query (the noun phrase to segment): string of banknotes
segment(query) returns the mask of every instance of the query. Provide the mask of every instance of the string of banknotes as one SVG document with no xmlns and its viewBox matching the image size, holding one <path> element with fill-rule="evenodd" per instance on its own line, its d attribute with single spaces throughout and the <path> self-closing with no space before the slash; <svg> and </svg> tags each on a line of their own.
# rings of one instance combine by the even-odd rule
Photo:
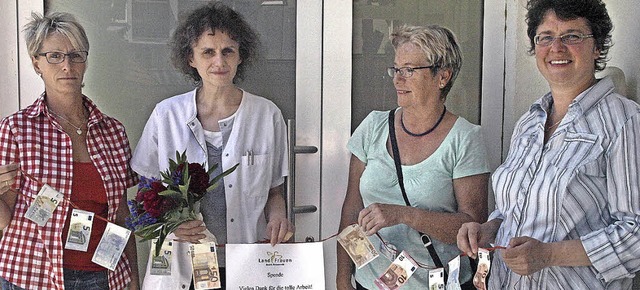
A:
<svg viewBox="0 0 640 290">
<path fill-rule="evenodd" d="M 107 223 L 105 230 L 97 247 L 91 261 L 112 271 L 114 270 L 123 252 L 129 238 L 131 231 L 123 227 L 118 226 L 107 219 L 89 211 L 82 210 L 70 200 L 64 197 L 64 195 L 46 184 L 41 182 L 26 172 L 20 171 L 24 176 L 37 183 L 40 189 L 36 197 L 30 197 L 19 192 L 17 193 L 29 198 L 33 198 L 33 202 L 30 205 L 25 214 L 25 218 L 29 219 L 41 227 L 46 226 L 60 203 L 64 201 L 69 203 L 72 208 L 69 230 L 65 244 L 65 249 L 87 252 L 94 220 L 97 218 Z"/>
<path fill-rule="evenodd" d="M 376 232 L 376 236 L 381 240 L 380 250 L 376 249 L 359 225 L 353 224 L 338 233 L 319 241 L 323 242 L 337 236 L 338 241 L 348 254 L 358 269 L 363 267 L 381 255 L 392 261 L 389 266 L 374 282 L 377 287 L 384 290 L 398 289 L 404 285 L 419 268 L 429 271 L 429 289 L 439 289 L 456 290 L 460 289 L 459 278 L 460 258 L 464 253 L 448 262 L 448 277 L 445 284 L 444 269 L 418 262 L 406 251 L 398 251 L 393 245 L 387 242 Z M 70 224 L 65 249 L 87 252 L 94 219 L 100 219 L 108 224 L 92 259 L 92 262 L 114 271 L 132 231 L 112 223 L 107 219 L 89 211 L 82 210 L 65 196 L 22 170 L 23 175 L 37 183 L 40 189 L 24 216 L 42 227 L 46 225 L 61 202 L 68 202 L 72 208 Z M 194 284 L 195 289 L 214 289 L 220 286 L 216 247 L 224 247 L 224 244 L 217 244 L 215 240 L 197 244 L 191 244 L 189 250 L 192 260 Z M 171 255 L 173 248 L 172 241 L 165 241 L 160 254 L 152 257 L 151 275 L 171 275 Z M 479 249 L 477 270 L 473 278 L 474 285 L 479 289 L 486 289 L 485 280 L 490 268 L 490 251 L 505 248 L 499 246 L 494 248 Z M 269 243 L 268 239 L 256 243 Z"/>
<path fill-rule="evenodd" d="M 429 273 L 429 289 L 436 289 L 459 290 L 460 286 L 459 277 L 460 257 L 467 255 L 463 253 L 448 262 L 448 276 L 445 284 L 445 280 L 444 269 L 429 265 L 423 264 L 417 261 L 407 252 L 403 250 L 399 252 L 393 245 L 387 242 L 377 232 L 376 235 L 381 241 L 381 247 L 377 250 L 358 224 L 352 224 L 339 233 L 338 237 L 338 241 L 348 254 L 358 269 L 363 267 L 381 255 L 392 261 L 388 268 L 374 281 L 375 285 L 380 289 L 385 290 L 398 289 L 405 285 L 411 276 L 420 268 L 427 270 Z M 489 252 L 499 249 L 504 249 L 504 247 L 498 246 L 496 247 L 484 249 L 480 247 L 478 255 L 478 267 L 473 279 L 474 285 L 479 289 L 486 289 L 486 285 L 485 280 L 490 268 L 490 257 Z"/>
</svg>

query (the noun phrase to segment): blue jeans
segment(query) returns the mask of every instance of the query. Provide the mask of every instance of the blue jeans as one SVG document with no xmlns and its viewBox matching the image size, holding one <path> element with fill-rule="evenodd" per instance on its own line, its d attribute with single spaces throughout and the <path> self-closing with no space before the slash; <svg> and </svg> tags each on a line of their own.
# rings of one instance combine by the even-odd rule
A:
<svg viewBox="0 0 640 290">
<path fill-rule="evenodd" d="M 12 284 L 6 280 L 4 278 L 0 277 L 0 289 L 5 290 L 24 290 L 24 289 L 14 285 L 15 284 Z"/>
<path fill-rule="evenodd" d="M 92 289 L 101 290 L 109 290 L 107 271 L 92 272 L 88 271 L 81 271 L 68 269 L 64 269 L 64 281 L 65 289 L 75 290 L 73 289 L 84 290 Z M 0 277 L 0 285 L 2 290 L 26 290 L 14 285 L 4 279 L 5 278 Z"/>
<path fill-rule="evenodd" d="M 70 290 L 86 290 L 90 289 L 103 290 L 109 290 L 108 275 L 108 271 L 100 271 L 96 272 L 90 271 L 83 271 L 68 269 L 64 269 L 64 281 L 65 289 Z"/>
</svg>

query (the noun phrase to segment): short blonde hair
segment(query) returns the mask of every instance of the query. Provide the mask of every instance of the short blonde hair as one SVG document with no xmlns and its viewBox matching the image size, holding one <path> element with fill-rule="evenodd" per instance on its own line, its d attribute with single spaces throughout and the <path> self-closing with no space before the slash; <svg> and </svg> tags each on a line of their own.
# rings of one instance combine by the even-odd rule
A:
<svg viewBox="0 0 640 290">
<path fill-rule="evenodd" d="M 32 20 L 24 26 L 23 30 L 28 51 L 30 55 L 35 56 L 39 53 L 43 43 L 50 34 L 57 32 L 67 37 L 74 48 L 80 51 L 89 51 L 89 42 L 85 30 L 79 23 L 72 14 L 61 12 L 53 12 L 44 16 L 34 12 L 31 14 Z"/>
<path fill-rule="evenodd" d="M 408 43 L 416 45 L 423 51 L 428 62 L 435 67 L 431 70 L 435 74 L 440 69 L 451 69 L 452 74 L 450 80 L 442 90 L 442 98 L 446 98 L 459 72 L 462 65 L 462 54 L 454 34 L 447 28 L 436 25 L 432 25 L 424 27 L 420 26 L 415 26 L 403 25 L 394 30 L 390 37 L 392 45 L 396 49 L 403 44 Z"/>
</svg>

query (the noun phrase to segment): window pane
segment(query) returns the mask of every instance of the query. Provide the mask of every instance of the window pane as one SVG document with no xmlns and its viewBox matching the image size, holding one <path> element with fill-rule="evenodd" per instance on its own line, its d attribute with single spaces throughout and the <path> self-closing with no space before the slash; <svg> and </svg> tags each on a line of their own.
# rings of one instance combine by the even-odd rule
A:
<svg viewBox="0 0 640 290">
<path fill-rule="evenodd" d="M 174 68 L 170 62 L 168 43 L 180 16 L 184 13 L 209 2 L 204 0 L 55 0 L 45 0 L 45 11 L 62 11 L 72 13 L 86 29 L 91 46 L 88 61 L 89 65 L 85 77 L 84 93 L 97 103 L 100 109 L 123 122 L 133 146 L 137 143 L 147 118 L 157 102 L 177 94 L 194 89 L 192 82 Z M 240 13 L 259 35 L 261 42 L 260 59 L 246 71 L 245 80 L 238 84 L 241 88 L 274 101 L 282 111 L 285 119 L 295 117 L 295 47 L 296 1 L 225 0 L 224 3 Z"/>
<path fill-rule="evenodd" d="M 465 118 L 473 123 L 479 124 L 480 116 L 482 25 L 483 1 L 471 0 L 449 1 L 427 0 L 355 0 L 353 6 L 354 15 L 353 24 L 353 45 L 352 132 L 372 110 L 387 110 L 397 107 L 395 90 L 391 78 L 386 73 L 386 67 L 393 66 L 394 52 L 388 38 L 393 28 L 403 24 L 426 26 L 436 24 L 449 28 L 456 35 L 463 54 L 463 66 L 447 98 L 447 108 L 454 113 Z"/>
</svg>

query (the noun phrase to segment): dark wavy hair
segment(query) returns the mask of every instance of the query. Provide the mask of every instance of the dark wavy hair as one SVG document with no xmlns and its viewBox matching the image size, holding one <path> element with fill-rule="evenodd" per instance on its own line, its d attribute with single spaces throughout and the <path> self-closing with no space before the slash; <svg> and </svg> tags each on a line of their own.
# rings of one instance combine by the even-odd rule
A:
<svg viewBox="0 0 640 290">
<path fill-rule="evenodd" d="M 612 46 L 611 37 L 611 33 L 613 26 L 605 5 L 601 0 L 529 0 L 527 4 L 528 11 L 526 17 L 526 22 L 528 26 L 527 33 L 530 40 L 530 46 L 529 53 L 534 55 L 535 47 L 534 38 L 538 27 L 542 22 L 545 15 L 548 11 L 554 11 L 558 18 L 565 21 L 580 18 L 584 18 L 587 22 L 592 32 L 596 47 L 601 53 L 594 63 L 596 71 L 602 71 L 606 66 L 608 50 Z"/>
<path fill-rule="evenodd" d="M 200 85 L 202 80 L 196 69 L 190 66 L 189 61 L 193 54 L 192 46 L 198 41 L 202 33 L 210 29 L 213 31 L 221 31 L 229 35 L 231 39 L 239 43 L 239 54 L 241 62 L 238 66 L 236 74 L 234 78 L 234 83 L 239 79 L 243 79 L 247 67 L 257 58 L 259 42 L 258 36 L 240 14 L 220 2 L 211 2 L 190 12 L 182 19 L 173 34 L 170 45 L 171 51 L 171 61 L 176 68 L 194 80 L 197 85 Z"/>
</svg>

